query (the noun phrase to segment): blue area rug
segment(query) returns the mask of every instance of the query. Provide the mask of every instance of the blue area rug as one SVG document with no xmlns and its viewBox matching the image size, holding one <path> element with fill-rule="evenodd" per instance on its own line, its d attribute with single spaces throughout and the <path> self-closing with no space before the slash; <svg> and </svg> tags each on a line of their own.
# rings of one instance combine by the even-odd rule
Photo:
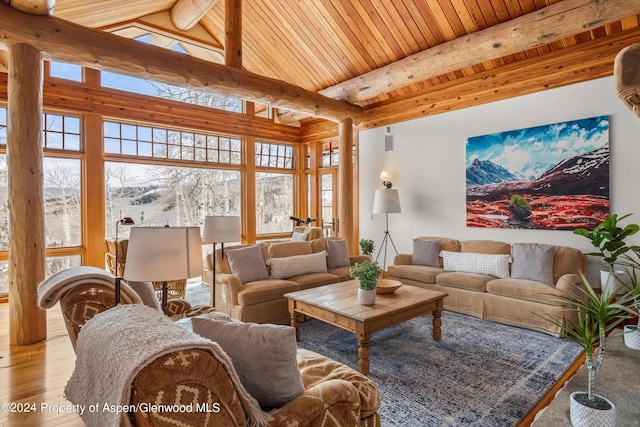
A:
<svg viewBox="0 0 640 427">
<path fill-rule="evenodd" d="M 380 413 L 383 426 L 515 426 L 550 388 L 580 354 L 582 348 L 574 342 L 519 328 L 488 322 L 472 317 L 445 311 L 442 318 L 442 341 L 432 341 L 432 315 L 422 316 L 374 334 L 370 343 L 370 376 L 380 388 L 382 402 Z M 311 318 L 300 325 L 300 347 L 315 351 L 358 370 L 357 341 L 353 334 Z"/>
</svg>

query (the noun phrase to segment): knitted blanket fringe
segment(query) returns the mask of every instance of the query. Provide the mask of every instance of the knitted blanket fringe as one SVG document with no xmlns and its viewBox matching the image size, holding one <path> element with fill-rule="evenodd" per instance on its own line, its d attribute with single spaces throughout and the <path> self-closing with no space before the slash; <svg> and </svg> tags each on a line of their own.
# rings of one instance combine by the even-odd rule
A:
<svg viewBox="0 0 640 427">
<path fill-rule="evenodd" d="M 105 270 L 96 267 L 86 266 L 79 266 L 60 271 L 41 282 L 38 286 L 38 303 L 41 308 L 46 309 L 53 307 L 66 292 L 79 285 L 84 284 L 99 284 L 107 287 L 114 288 L 115 277 L 110 273 Z M 121 286 L 121 301 L 124 303 L 140 303 L 140 298 L 137 293 L 122 281 Z"/>
<path fill-rule="evenodd" d="M 209 351 L 221 365 L 231 379 L 247 418 L 249 426 L 264 426 L 273 420 L 271 416 L 261 410 L 257 401 L 249 394 L 241 383 L 230 359 L 217 343 L 201 337 L 178 326 L 168 318 L 156 310 L 139 304 L 130 304 L 118 306 L 97 315 L 85 324 L 79 334 L 77 344 L 77 358 L 74 372 L 65 389 L 65 395 L 73 404 L 90 406 L 99 402 L 101 407 L 105 404 L 112 405 L 128 405 L 131 397 L 131 385 L 137 374 L 152 361 L 163 355 L 177 351 L 197 348 Z M 124 412 L 120 414 L 109 411 L 85 412 L 80 416 L 88 426 L 131 426 L 130 420 Z"/>
</svg>

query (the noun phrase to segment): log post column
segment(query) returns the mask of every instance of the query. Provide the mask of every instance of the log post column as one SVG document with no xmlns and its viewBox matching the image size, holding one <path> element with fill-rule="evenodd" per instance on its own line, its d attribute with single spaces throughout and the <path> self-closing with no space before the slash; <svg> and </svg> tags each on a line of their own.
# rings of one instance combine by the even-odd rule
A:
<svg viewBox="0 0 640 427">
<path fill-rule="evenodd" d="M 339 235 L 346 238 L 349 254 L 358 254 L 357 236 L 354 231 L 353 180 L 353 120 L 349 118 L 339 122 L 339 175 L 338 188 L 339 192 L 338 215 L 340 224 L 339 229 Z"/>
<path fill-rule="evenodd" d="M 37 306 L 37 284 L 44 279 L 46 263 L 44 225 L 42 130 L 43 62 L 39 51 L 27 44 L 16 44 L 9 47 L 7 145 L 8 181 L 8 196 L 10 216 L 9 273 L 9 322 L 10 346 L 38 343 L 46 338 L 46 312 Z"/>
</svg>

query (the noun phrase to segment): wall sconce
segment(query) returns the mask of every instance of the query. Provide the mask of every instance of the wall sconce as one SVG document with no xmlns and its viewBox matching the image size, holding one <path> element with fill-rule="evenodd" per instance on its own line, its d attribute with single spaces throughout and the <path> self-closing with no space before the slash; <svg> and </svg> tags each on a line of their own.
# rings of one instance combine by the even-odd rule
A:
<svg viewBox="0 0 640 427">
<path fill-rule="evenodd" d="M 392 188 L 392 184 L 389 180 L 388 182 L 388 174 L 386 171 L 382 171 L 379 177 L 379 179 L 383 181 L 383 185 L 386 189 L 390 189 Z"/>
</svg>

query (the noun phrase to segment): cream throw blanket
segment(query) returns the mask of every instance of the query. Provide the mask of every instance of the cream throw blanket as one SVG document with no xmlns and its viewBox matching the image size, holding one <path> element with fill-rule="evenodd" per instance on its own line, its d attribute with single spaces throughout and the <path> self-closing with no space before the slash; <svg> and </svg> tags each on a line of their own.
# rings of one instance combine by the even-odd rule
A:
<svg viewBox="0 0 640 427">
<path fill-rule="evenodd" d="M 82 266 L 78 267 L 73 267 L 59 272 L 49 277 L 38 285 L 38 301 L 40 308 L 47 309 L 55 305 L 64 294 L 75 287 L 82 284 L 100 284 L 109 287 L 114 288 L 115 277 L 110 273 L 103 269 L 89 266 Z M 123 282 L 121 284 L 121 301 L 127 304 L 141 302 L 137 293 Z"/>
<path fill-rule="evenodd" d="M 104 405 L 129 405 L 132 382 L 138 373 L 151 362 L 161 356 L 175 351 L 198 348 L 208 350 L 222 366 L 230 377 L 246 415 L 250 426 L 265 426 L 272 418 L 261 410 L 257 402 L 242 385 L 230 359 L 216 343 L 201 337 L 178 326 L 157 310 L 138 304 L 121 305 L 97 315 L 86 323 L 79 333 L 76 352 L 77 358 L 74 372 L 65 389 L 65 395 L 74 404 L 88 406 L 98 403 L 101 410 Z M 85 409 L 81 417 L 89 427 L 104 426 L 131 425 L 126 413 L 118 413 L 100 410 L 92 413 Z"/>
</svg>

